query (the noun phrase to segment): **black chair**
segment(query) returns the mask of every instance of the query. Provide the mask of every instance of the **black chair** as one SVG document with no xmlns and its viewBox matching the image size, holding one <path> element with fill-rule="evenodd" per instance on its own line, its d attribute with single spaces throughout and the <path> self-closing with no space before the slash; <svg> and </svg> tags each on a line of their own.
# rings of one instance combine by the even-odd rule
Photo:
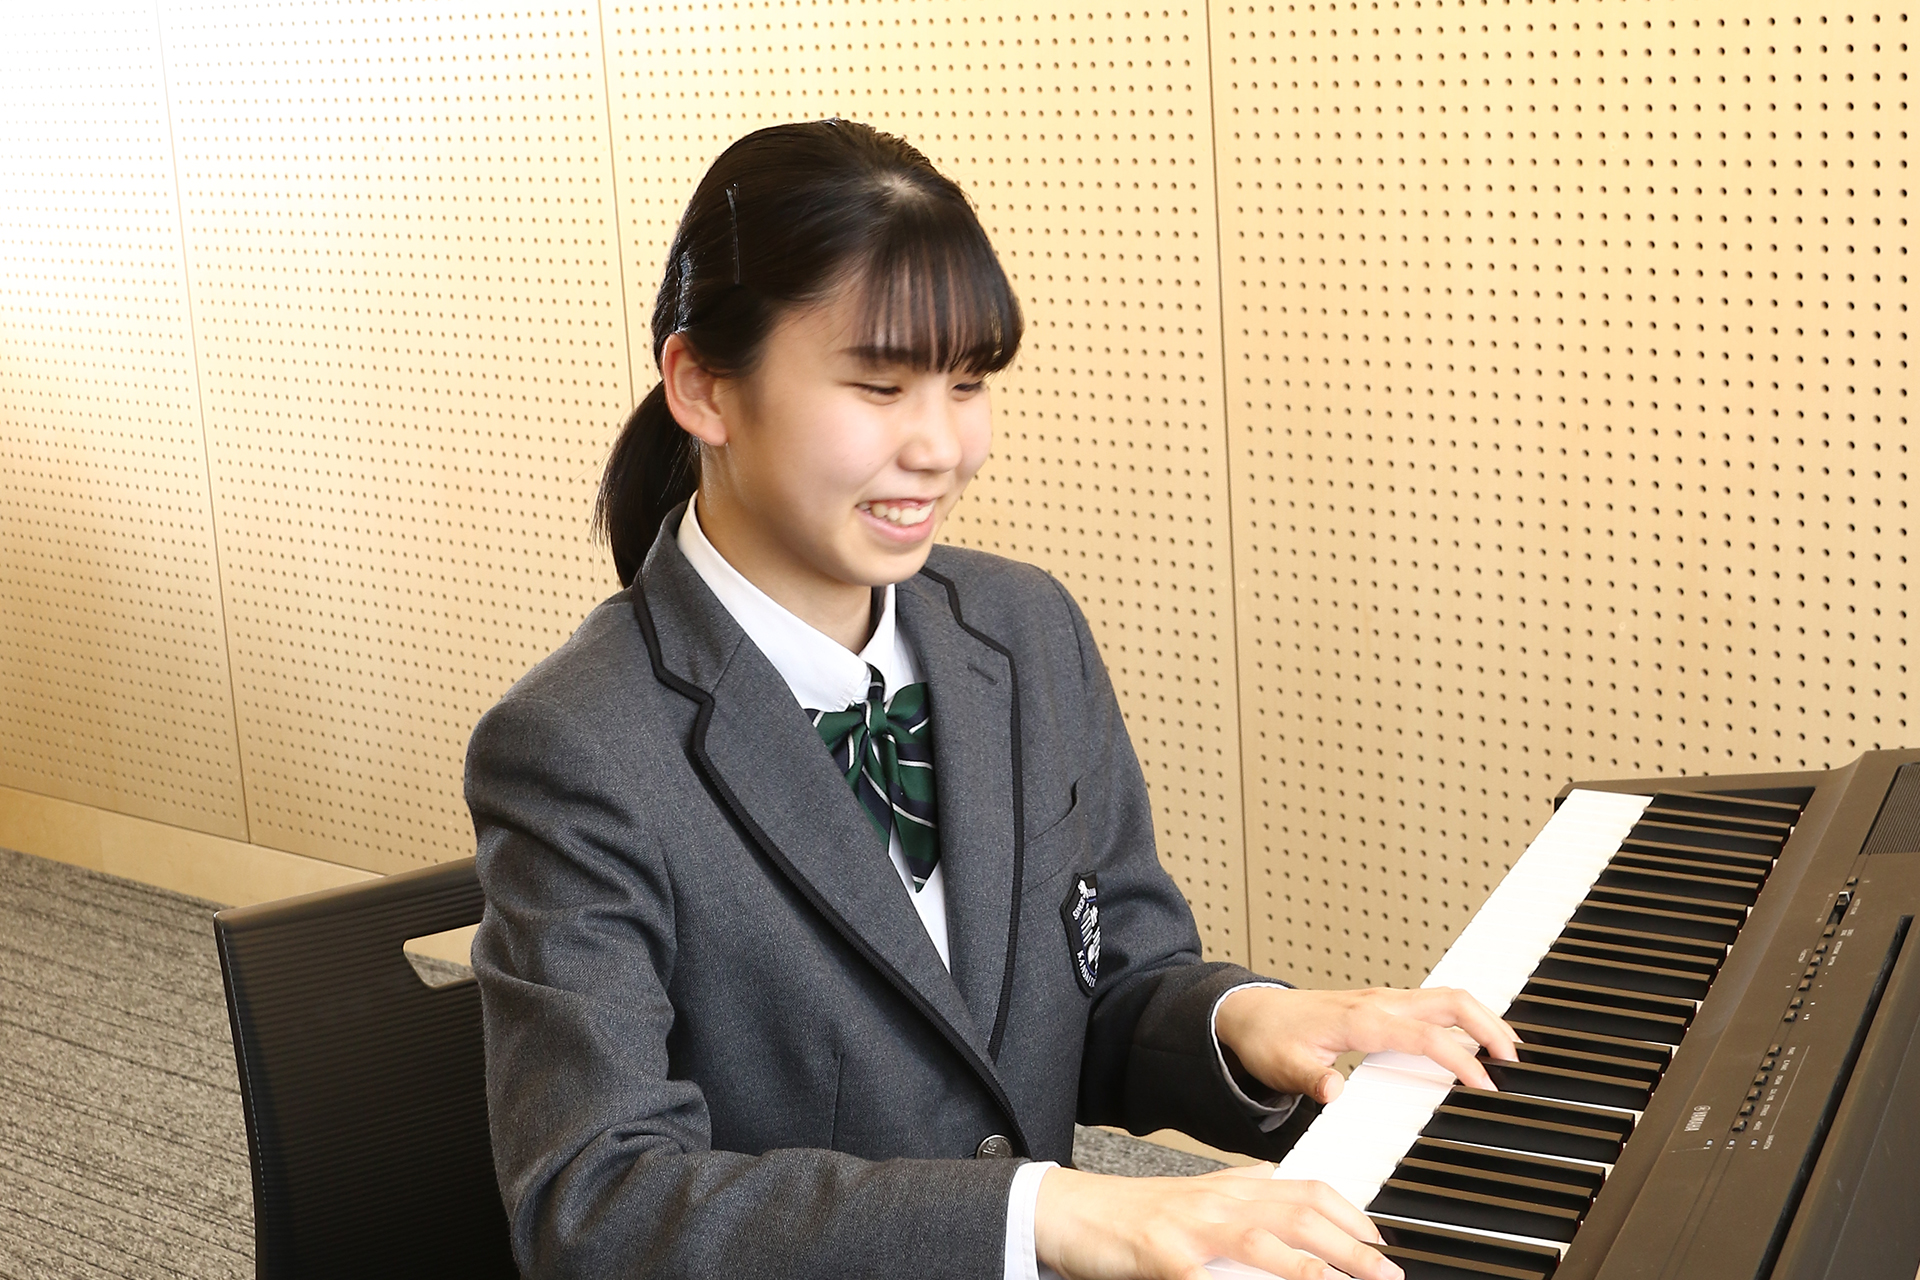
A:
<svg viewBox="0 0 1920 1280">
<path fill-rule="evenodd" d="M 476 923 L 484 904 L 471 859 L 270 903 L 220 911 L 214 918 L 249 1138 L 255 1211 L 256 1275 L 262 1280 L 387 1276 L 516 1277 L 492 1162 L 485 1095 L 480 997 L 472 978 L 435 988 L 425 984 L 403 953 L 404 941 Z"/>
</svg>

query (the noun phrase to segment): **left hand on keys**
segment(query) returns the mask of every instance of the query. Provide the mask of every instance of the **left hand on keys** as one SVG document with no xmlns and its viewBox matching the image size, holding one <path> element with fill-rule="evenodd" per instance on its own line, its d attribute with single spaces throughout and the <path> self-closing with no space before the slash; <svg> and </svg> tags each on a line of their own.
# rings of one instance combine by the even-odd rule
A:
<svg viewBox="0 0 1920 1280">
<path fill-rule="evenodd" d="M 1220 1005 L 1215 1023 L 1218 1036 L 1248 1073 L 1279 1092 L 1304 1094 L 1324 1104 L 1332 1101 L 1344 1088 L 1344 1079 L 1332 1064 L 1343 1052 L 1395 1051 L 1428 1057 L 1470 1086 L 1489 1090 L 1495 1087 L 1471 1046 L 1449 1029 L 1459 1027 L 1498 1059 L 1513 1060 L 1518 1037 L 1510 1027 L 1465 990 L 1447 988 L 1332 991 L 1254 987 L 1232 992 Z"/>
</svg>

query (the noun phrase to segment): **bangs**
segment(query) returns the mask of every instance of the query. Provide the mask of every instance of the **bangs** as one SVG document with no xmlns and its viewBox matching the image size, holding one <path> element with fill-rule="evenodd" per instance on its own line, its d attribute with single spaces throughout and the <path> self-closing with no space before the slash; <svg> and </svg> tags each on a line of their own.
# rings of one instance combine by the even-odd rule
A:
<svg viewBox="0 0 1920 1280">
<path fill-rule="evenodd" d="M 1023 318 L 1008 279 L 970 208 L 956 201 L 932 200 L 890 191 L 891 205 L 875 240 L 855 260 L 849 274 L 863 332 L 861 348 L 879 359 L 926 371 L 962 371 L 976 375 L 997 372 L 1013 361 L 1023 333 Z"/>
</svg>

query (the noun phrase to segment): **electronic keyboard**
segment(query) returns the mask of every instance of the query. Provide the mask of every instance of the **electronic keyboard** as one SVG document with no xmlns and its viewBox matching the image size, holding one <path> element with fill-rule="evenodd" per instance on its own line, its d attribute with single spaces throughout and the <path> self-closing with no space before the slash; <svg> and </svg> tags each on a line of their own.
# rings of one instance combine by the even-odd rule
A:
<svg viewBox="0 0 1920 1280">
<path fill-rule="evenodd" d="M 1831 772 L 1588 783 L 1564 791 L 1551 818 L 1423 984 L 1464 988 L 1505 1017 L 1524 1041 L 1514 1064 L 1482 1059 L 1498 1091 L 1466 1088 L 1428 1058 L 1371 1054 L 1278 1166 L 1275 1177 L 1324 1180 L 1370 1215 L 1409 1280 L 1816 1280 L 1920 1280 L 1920 941 L 1907 938 L 1920 904 L 1920 752 L 1880 751 Z M 1223 1278 L 1267 1273 L 1219 1260 L 1208 1271 Z"/>
</svg>

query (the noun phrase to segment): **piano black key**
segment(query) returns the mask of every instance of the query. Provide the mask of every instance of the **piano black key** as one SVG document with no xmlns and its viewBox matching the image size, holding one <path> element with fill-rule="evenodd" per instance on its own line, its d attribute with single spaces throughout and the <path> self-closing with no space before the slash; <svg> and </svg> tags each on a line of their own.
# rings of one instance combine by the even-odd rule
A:
<svg viewBox="0 0 1920 1280">
<path fill-rule="evenodd" d="M 1682 1018 L 1560 996 L 1546 994 L 1542 991 L 1525 989 L 1509 1006 L 1505 1017 L 1592 1034 L 1648 1041 L 1668 1045 L 1679 1045 L 1691 1017 Z M 1528 988 L 1535 988 L 1536 982 L 1529 982 Z"/>
<path fill-rule="evenodd" d="M 1484 1065 L 1495 1086 L 1501 1091 L 1643 1111 L 1649 1103 L 1652 1086 L 1620 1078 L 1536 1063 L 1515 1063 L 1487 1060 Z"/>
<path fill-rule="evenodd" d="M 1637 856 L 1718 866 L 1763 879 L 1772 872 L 1776 859 L 1772 854 L 1759 855 L 1704 846 L 1644 840 L 1628 840 L 1621 845 L 1615 854 Z"/>
<path fill-rule="evenodd" d="M 1595 882 L 1582 904 L 1609 904 L 1656 911 L 1673 912 L 1720 922 L 1736 931 L 1744 923 L 1748 908 L 1745 904 L 1728 903 L 1691 895 L 1682 887 L 1653 891 L 1610 885 L 1603 878 Z"/>
<path fill-rule="evenodd" d="M 1649 821 L 1644 818 L 1629 831 L 1627 843 L 1644 842 L 1671 847 L 1695 847 L 1732 853 L 1746 854 L 1771 860 L 1777 856 L 1784 842 L 1784 835 L 1759 835 L 1736 831 L 1703 827 L 1672 822 Z"/>
<path fill-rule="evenodd" d="M 1758 895 L 1757 887 L 1750 884 L 1620 863 L 1617 859 L 1598 875 L 1596 885 L 1648 893 L 1674 902 L 1736 904 L 1743 908 L 1751 907 Z"/>
<path fill-rule="evenodd" d="M 1690 813 L 1737 818 L 1744 820 L 1782 823 L 1790 827 L 1797 822 L 1804 803 L 1796 803 L 1729 796 L 1705 792 L 1662 792 L 1656 794 L 1653 803 L 1663 809 Z"/>
<path fill-rule="evenodd" d="M 1598 940 L 1586 936 L 1584 928 L 1580 934 L 1563 933 L 1552 945 L 1552 951 L 1568 956 L 1584 957 L 1623 963 L 1633 963 L 1688 974 L 1709 984 L 1721 965 L 1719 960 L 1676 952 L 1631 945 L 1617 938 Z"/>
<path fill-rule="evenodd" d="M 1622 851 L 1609 861 L 1609 869 L 1635 869 L 1681 874 L 1737 885 L 1755 892 L 1763 886 L 1769 870 L 1710 860 L 1642 851 Z"/>
<path fill-rule="evenodd" d="M 1713 975 L 1627 960 L 1609 959 L 1562 950 L 1557 946 L 1544 956 L 1534 971 L 1535 976 L 1671 996 L 1693 1001 L 1704 1000 Z"/>
<path fill-rule="evenodd" d="M 1656 800 L 1641 815 L 1642 821 L 1671 823 L 1699 828 L 1720 829 L 1778 839 L 1783 842 L 1791 833 L 1793 823 L 1761 818 L 1748 818 L 1706 813 L 1669 807 Z"/>
<path fill-rule="evenodd" d="M 1636 857 L 1667 863 L 1711 868 L 1722 874 L 1745 877 L 1763 882 L 1771 872 L 1776 860 L 1772 856 L 1754 855 L 1693 845 L 1677 846 L 1629 841 L 1616 851 L 1616 857 Z"/>
<path fill-rule="evenodd" d="M 1367 1208 L 1371 1212 L 1566 1243 L 1572 1241 L 1579 1224 L 1579 1214 L 1573 1210 L 1467 1190 L 1411 1181 L 1396 1176 L 1387 1181 Z"/>
<path fill-rule="evenodd" d="M 1565 1028 L 1508 1017 L 1507 1022 L 1523 1039 L 1531 1044 L 1572 1049 L 1580 1051 L 1647 1062 L 1663 1069 L 1670 1062 L 1673 1050 L 1670 1045 Z"/>
<path fill-rule="evenodd" d="M 1483 1091 L 1460 1086 L 1452 1090 L 1421 1132 L 1426 1136 L 1613 1164 L 1633 1125 L 1631 1116 L 1568 1103 Z"/>
<path fill-rule="evenodd" d="M 1739 923 L 1725 919 L 1642 905 L 1627 891 L 1600 890 L 1576 907 L 1572 917 L 1573 922 L 1688 938 L 1730 945 L 1738 935 Z"/>
<path fill-rule="evenodd" d="M 1643 951 L 1658 952 L 1708 964 L 1715 973 L 1726 956 L 1727 946 L 1717 942 L 1687 938 L 1682 936 L 1644 932 L 1626 928 L 1571 921 L 1554 945 L 1563 946 L 1576 942 L 1600 946 L 1628 947 Z"/>
<path fill-rule="evenodd" d="M 1542 1155 L 1495 1149 L 1428 1137 L 1417 1137 L 1408 1149 L 1406 1159 L 1441 1165 L 1453 1165 L 1485 1175 L 1505 1174 L 1544 1184 L 1559 1185 L 1588 1204 L 1604 1182 L 1604 1171 L 1596 1165 Z"/>
<path fill-rule="evenodd" d="M 1411 1280 L 1455 1280 L 1459 1278 L 1502 1277 L 1506 1280 L 1547 1280 L 1559 1263 L 1559 1251 L 1548 1245 L 1496 1239 L 1422 1223 L 1396 1221 L 1376 1216 L 1372 1219 L 1387 1244 L 1381 1251 L 1401 1265 Z"/>
<path fill-rule="evenodd" d="M 1491 1115 L 1529 1117 L 1549 1121 L 1576 1124 L 1612 1133 L 1623 1141 L 1634 1128 L 1634 1118 L 1615 1109 L 1547 1100 L 1515 1097 L 1496 1092 L 1456 1084 L 1449 1091 L 1445 1104 L 1478 1110 Z"/>
<path fill-rule="evenodd" d="M 1519 1269 L 1447 1258 L 1439 1255 L 1387 1245 L 1378 1250 L 1384 1255 L 1395 1260 L 1409 1280 L 1541 1280 L 1552 1272 L 1532 1269 Z"/>
<path fill-rule="evenodd" d="M 1429 1160 L 1410 1152 L 1395 1169 L 1392 1176 L 1409 1183 L 1442 1187 L 1570 1210 L 1576 1217 L 1591 1207 L 1592 1193 L 1568 1184 L 1508 1174 L 1450 1162 Z M 1515 1234 L 1532 1235 L 1539 1233 L 1520 1231 Z"/>
<path fill-rule="evenodd" d="M 1650 1090 L 1659 1080 L 1663 1073 L 1662 1067 L 1656 1063 L 1523 1041 L 1516 1049 L 1519 1061 L 1524 1064 L 1552 1066 L 1627 1082 Z M 1495 1060 L 1483 1048 L 1476 1056 L 1483 1062 Z"/>
</svg>

